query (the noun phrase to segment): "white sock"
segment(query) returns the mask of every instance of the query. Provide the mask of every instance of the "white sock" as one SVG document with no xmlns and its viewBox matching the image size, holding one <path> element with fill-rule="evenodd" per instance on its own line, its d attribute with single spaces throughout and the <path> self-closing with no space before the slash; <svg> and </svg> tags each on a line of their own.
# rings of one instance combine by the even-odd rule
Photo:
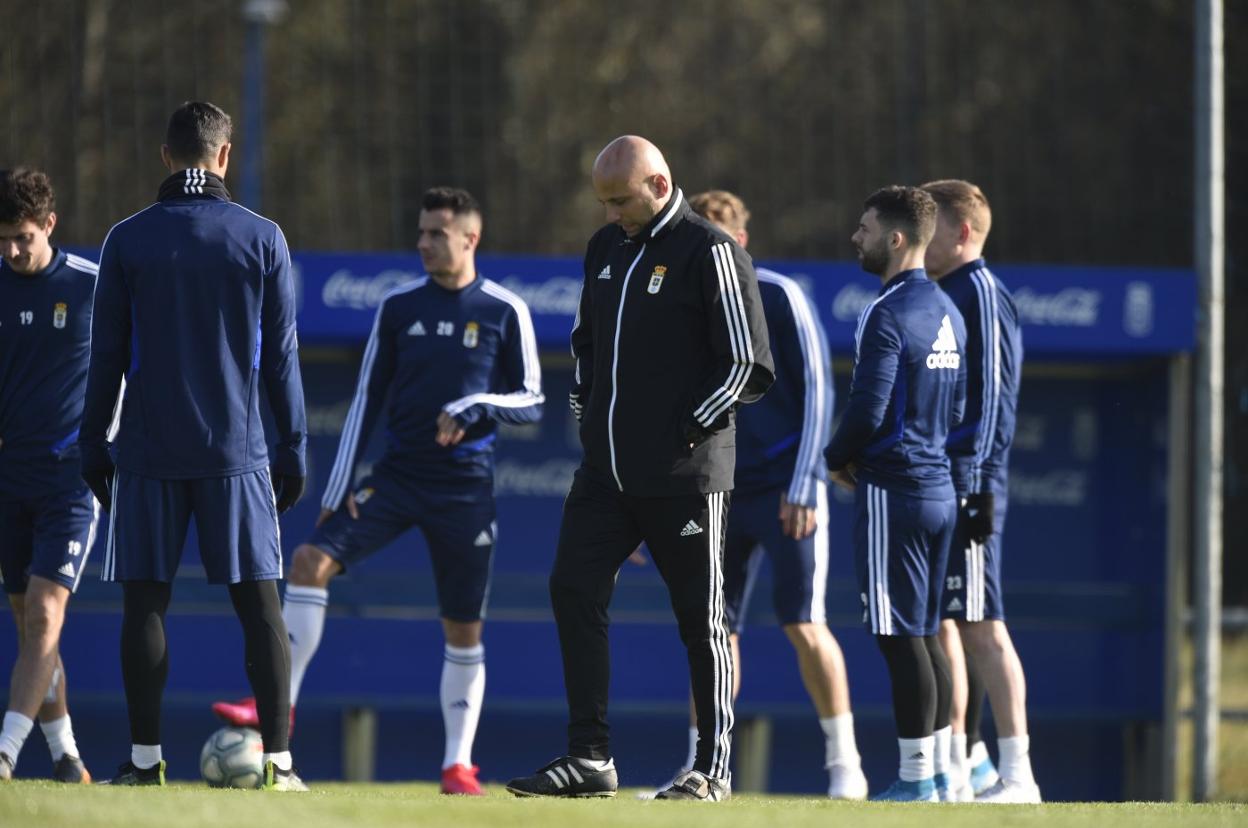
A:
<svg viewBox="0 0 1248 828">
<path fill-rule="evenodd" d="M 950 772 L 960 784 L 968 778 L 969 768 L 967 757 L 967 737 L 965 733 L 953 733 L 951 737 L 950 752 Z"/>
<path fill-rule="evenodd" d="M 48 745 L 53 762 L 59 761 L 63 756 L 68 755 L 77 757 L 79 755 L 72 728 L 71 720 L 68 714 L 66 716 L 47 722 L 40 722 L 40 726 Z"/>
<path fill-rule="evenodd" d="M 1022 784 L 1035 784 L 1029 756 L 1029 735 L 1022 735 L 1014 737 L 998 739 L 998 744 L 1000 764 L 998 771 L 1000 775 L 1007 783 Z"/>
<path fill-rule="evenodd" d="M 295 706 L 306 670 L 319 645 L 323 631 L 329 591 L 325 588 L 300 586 L 287 584 L 283 614 L 290 641 L 291 661 L 291 679 L 290 694 L 291 706 Z"/>
<path fill-rule="evenodd" d="M 34 720 L 16 711 L 9 710 L 4 715 L 2 728 L 0 728 L 0 753 L 6 754 L 12 761 L 15 767 L 20 752 L 34 725 Z"/>
<path fill-rule="evenodd" d="M 605 760 L 595 760 L 575 757 L 582 763 L 588 766 L 595 771 L 602 771 L 614 767 L 613 762 L 613 758 L 609 758 Z"/>
<path fill-rule="evenodd" d="M 919 781 L 932 778 L 934 774 L 934 737 L 930 736 L 917 739 L 898 738 L 900 758 L 899 778 L 904 781 Z"/>
<path fill-rule="evenodd" d="M 952 733 L 950 725 L 933 732 L 934 746 L 933 764 L 934 774 L 948 774 L 951 762 L 951 747 Z"/>
<path fill-rule="evenodd" d="M 855 742 L 852 712 L 836 716 L 819 719 L 825 738 L 825 769 L 837 764 L 851 767 L 860 765 L 861 761 Z"/>
<path fill-rule="evenodd" d="M 293 762 L 290 750 L 274 753 L 266 753 L 262 754 L 262 768 L 267 761 L 272 761 L 277 769 L 284 771 L 291 771 Z"/>
<path fill-rule="evenodd" d="M 132 744 L 131 762 L 136 768 L 143 769 L 149 769 L 159 764 L 162 760 L 162 756 L 161 745 L 142 745 Z"/>
<path fill-rule="evenodd" d="M 443 769 L 459 764 L 471 767 L 471 753 L 483 701 L 485 682 L 484 649 L 482 643 L 472 647 L 455 647 L 448 644 L 445 648 L 444 664 L 441 679 L 440 694 L 446 738 Z"/>
<path fill-rule="evenodd" d="M 990 760 L 985 743 L 981 740 L 974 743 L 971 747 L 968 756 L 968 764 L 969 768 L 973 769 L 986 761 Z"/>
<path fill-rule="evenodd" d="M 695 763 L 699 738 L 699 732 L 697 727 L 695 725 L 688 727 L 688 748 L 687 757 L 682 767 L 688 769 L 692 769 Z"/>
</svg>

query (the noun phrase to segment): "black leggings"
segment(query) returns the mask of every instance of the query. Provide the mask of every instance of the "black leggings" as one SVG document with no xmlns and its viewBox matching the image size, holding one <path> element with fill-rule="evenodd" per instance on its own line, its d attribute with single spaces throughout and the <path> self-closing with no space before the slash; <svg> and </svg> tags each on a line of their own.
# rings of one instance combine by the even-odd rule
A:
<svg viewBox="0 0 1248 828">
<path fill-rule="evenodd" d="M 289 643 L 282 615 L 276 581 L 266 580 L 229 585 L 230 596 L 244 633 L 246 668 L 256 700 L 262 738 L 266 752 L 284 752 L 289 748 L 290 668 Z M 164 621 L 171 597 L 171 583 L 151 581 L 131 581 L 123 583 L 124 609 L 121 638 L 121 661 L 133 744 L 160 745 L 160 714 L 169 661 Z"/>
<path fill-rule="evenodd" d="M 876 636 L 876 641 L 887 663 L 891 680 L 895 720 L 899 737 L 909 739 L 923 738 L 949 725 L 952 688 L 949 664 L 936 637 Z"/>
</svg>

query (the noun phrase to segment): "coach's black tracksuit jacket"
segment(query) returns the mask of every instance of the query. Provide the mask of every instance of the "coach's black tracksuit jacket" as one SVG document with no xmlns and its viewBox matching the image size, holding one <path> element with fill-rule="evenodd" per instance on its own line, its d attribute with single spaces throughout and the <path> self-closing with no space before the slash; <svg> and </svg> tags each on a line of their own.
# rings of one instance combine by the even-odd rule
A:
<svg viewBox="0 0 1248 828">
<path fill-rule="evenodd" d="M 590 239 L 584 262 L 584 283 L 571 343 L 577 371 L 569 403 L 580 422 L 584 472 L 630 496 L 655 497 L 731 490 L 735 463 L 734 406 L 758 400 L 775 379 L 766 325 L 752 260 L 732 239 L 691 210 L 679 189 L 666 207 L 633 239 L 615 224 L 603 227 Z"/>
</svg>

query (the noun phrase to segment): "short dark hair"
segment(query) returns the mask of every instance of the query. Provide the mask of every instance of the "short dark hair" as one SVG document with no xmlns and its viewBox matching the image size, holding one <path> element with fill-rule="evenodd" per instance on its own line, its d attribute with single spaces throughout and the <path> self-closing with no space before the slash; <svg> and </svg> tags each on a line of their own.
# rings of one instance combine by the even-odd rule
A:
<svg viewBox="0 0 1248 828">
<path fill-rule="evenodd" d="M 7 170 L 0 170 L 0 223 L 15 225 L 29 220 L 44 228 L 49 217 L 55 211 L 55 195 L 50 179 L 41 171 L 25 167 L 19 167 Z"/>
<path fill-rule="evenodd" d="M 169 120 L 165 140 L 170 156 L 178 161 L 192 163 L 206 160 L 224 144 L 231 140 L 232 130 L 232 119 L 221 108 L 209 102 L 197 101 L 187 101 L 175 110 Z"/>
<path fill-rule="evenodd" d="M 864 210 L 875 209 L 882 225 L 887 229 L 900 231 L 912 245 L 926 246 L 934 235 L 937 212 L 937 205 L 931 195 L 917 187 L 893 185 L 876 190 L 864 203 Z"/>
<path fill-rule="evenodd" d="M 481 217 L 482 213 L 481 207 L 475 198 L 464 189 L 440 186 L 428 189 L 423 195 L 421 205 L 423 210 L 429 211 L 444 209 L 448 209 L 456 216 L 471 214 Z"/>
</svg>

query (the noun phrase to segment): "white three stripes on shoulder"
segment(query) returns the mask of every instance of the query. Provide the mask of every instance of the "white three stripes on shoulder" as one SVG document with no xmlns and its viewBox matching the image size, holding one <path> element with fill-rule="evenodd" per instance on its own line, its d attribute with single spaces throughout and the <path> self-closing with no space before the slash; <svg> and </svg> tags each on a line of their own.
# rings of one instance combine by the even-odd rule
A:
<svg viewBox="0 0 1248 828">
<path fill-rule="evenodd" d="M 523 366 L 523 390 L 503 394 L 491 393 L 480 393 L 468 395 L 445 405 L 444 410 L 453 417 L 475 404 L 486 403 L 500 407 L 519 408 L 541 404 L 545 399 L 541 390 L 541 372 L 534 330 L 529 309 L 520 296 L 487 279 L 481 284 L 483 292 L 508 304 L 516 314 L 520 335 Z"/>
<path fill-rule="evenodd" d="M 808 503 L 812 495 L 816 468 L 819 464 L 830 433 L 832 406 L 832 390 L 827 380 L 826 349 L 807 296 L 795 280 L 761 268 L 756 270 L 759 281 L 781 286 L 792 313 L 803 359 L 805 386 L 803 419 L 796 463 L 787 496 L 791 503 Z"/>
<path fill-rule="evenodd" d="M 981 407 L 979 428 L 975 439 L 974 462 L 969 483 L 973 491 L 979 491 L 982 485 L 982 466 L 991 452 L 1000 404 L 1000 325 L 997 306 L 997 290 L 994 277 L 987 269 L 981 268 L 971 273 L 971 280 L 977 292 L 982 352 L 981 376 L 982 380 Z"/>
<path fill-rule="evenodd" d="M 734 363 L 723 384 L 712 393 L 694 412 L 695 418 L 708 429 L 721 414 L 736 402 L 750 375 L 755 361 L 750 334 L 740 287 L 740 283 L 730 243 L 724 242 L 712 246 L 711 251 L 716 269 Z"/>
<path fill-rule="evenodd" d="M 360 430 L 368 403 L 368 391 L 371 373 L 378 346 L 379 326 L 386 303 L 391 297 L 417 289 L 427 283 L 427 278 L 420 278 L 408 284 L 400 286 L 386 294 L 378 306 L 373 327 L 364 353 L 355 396 L 349 409 L 340 440 L 339 448 L 322 501 L 323 509 L 336 510 L 341 503 L 351 482 L 361 435 Z"/>
</svg>

